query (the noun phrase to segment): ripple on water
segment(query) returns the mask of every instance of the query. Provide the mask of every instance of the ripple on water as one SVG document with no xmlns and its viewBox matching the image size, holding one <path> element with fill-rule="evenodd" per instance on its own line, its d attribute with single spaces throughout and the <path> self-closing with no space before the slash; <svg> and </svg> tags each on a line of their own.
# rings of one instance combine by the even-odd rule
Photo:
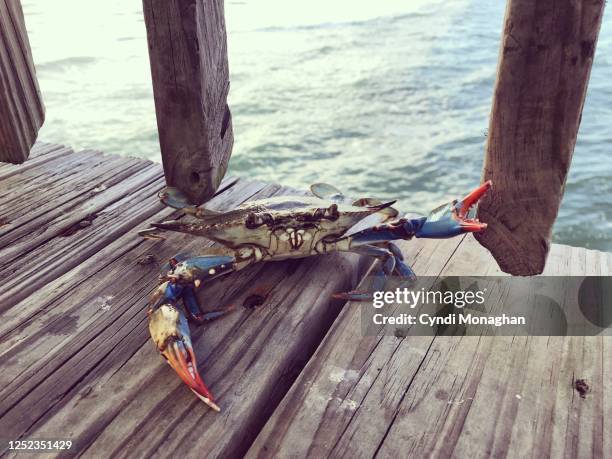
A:
<svg viewBox="0 0 612 459">
<path fill-rule="evenodd" d="M 504 2 L 452 0 L 354 2 L 349 0 L 290 2 L 275 0 L 226 2 L 231 87 L 230 96 L 236 142 L 229 173 L 305 188 L 314 181 L 329 181 L 354 196 L 377 196 L 384 199 L 400 198 L 401 208 L 424 212 L 471 189 L 479 180 L 496 68 Z M 47 141 L 95 148 L 160 160 L 145 31 L 140 10 L 124 0 L 79 3 L 72 0 L 23 0 L 37 70 L 47 109 L 47 119 L 40 136 Z M 579 135 L 562 205 L 554 230 L 554 241 L 612 251 L 611 228 L 612 171 L 610 126 L 612 121 L 612 28 L 606 26 L 604 18 Z M 86 23 L 62 30 L 55 26 L 69 7 L 89 17 Z M 274 15 L 258 14 L 266 8 L 273 7 Z"/>
</svg>

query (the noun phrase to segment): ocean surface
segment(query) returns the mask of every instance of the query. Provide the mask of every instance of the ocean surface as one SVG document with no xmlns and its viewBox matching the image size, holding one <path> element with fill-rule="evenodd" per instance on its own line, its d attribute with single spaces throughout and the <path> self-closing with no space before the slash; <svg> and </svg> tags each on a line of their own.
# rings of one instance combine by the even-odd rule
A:
<svg viewBox="0 0 612 459">
<path fill-rule="evenodd" d="M 225 1 L 231 78 L 230 103 L 234 122 L 235 144 L 229 173 L 303 188 L 316 181 L 331 182 L 351 196 L 375 196 L 385 199 L 399 198 L 403 210 L 426 212 L 440 203 L 463 194 L 479 182 L 492 95 L 505 2 L 498 0 L 379 0 L 375 2 L 340 0 L 257 0 Z M 141 0 L 22 0 L 37 71 L 47 110 L 47 120 L 40 134 L 41 140 L 160 160 Z M 578 140 L 564 198 L 554 232 L 555 242 L 612 251 L 612 26 L 609 10 L 604 18 Z"/>
</svg>

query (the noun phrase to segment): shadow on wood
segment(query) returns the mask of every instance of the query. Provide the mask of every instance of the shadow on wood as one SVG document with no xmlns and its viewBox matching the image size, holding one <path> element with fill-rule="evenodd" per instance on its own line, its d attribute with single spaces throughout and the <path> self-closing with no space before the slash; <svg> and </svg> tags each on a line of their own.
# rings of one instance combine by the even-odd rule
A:
<svg viewBox="0 0 612 459">
<path fill-rule="evenodd" d="M 534 275 L 542 272 L 550 246 L 551 233 L 561 200 L 575 144 L 604 7 L 604 1 L 575 2 L 568 0 L 554 1 L 508 0 L 485 158 L 484 179 L 492 179 L 495 191 L 484 198 L 479 207 L 479 218 L 490 225 L 487 231 L 477 236 L 480 243 L 490 250 L 503 271 L 516 275 Z"/>
</svg>

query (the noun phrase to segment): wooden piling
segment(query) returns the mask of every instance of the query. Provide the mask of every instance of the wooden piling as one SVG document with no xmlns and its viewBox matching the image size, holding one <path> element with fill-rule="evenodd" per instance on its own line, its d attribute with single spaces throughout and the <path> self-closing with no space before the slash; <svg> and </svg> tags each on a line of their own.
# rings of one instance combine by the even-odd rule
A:
<svg viewBox="0 0 612 459">
<path fill-rule="evenodd" d="M 18 164 L 23 163 L 28 157 L 29 153 L 37 138 L 38 132 L 44 121 L 44 107 L 37 80 L 20 0 L 0 0 L 0 161 Z"/>
<path fill-rule="evenodd" d="M 502 270 L 515 275 L 534 275 L 542 272 L 550 246 L 552 228 L 560 205 L 579 127 L 588 82 L 604 8 L 604 0 L 586 1 L 558 0 L 508 0 L 485 157 L 484 178 L 493 180 L 494 190 L 481 203 L 479 213 L 481 219 L 489 224 L 488 230 L 477 236 L 481 244 L 491 251 Z"/>
<path fill-rule="evenodd" d="M 199 204 L 206 201 L 212 197 L 225 173 L 233 145 L 233 133 L 231 116 L 227 101 L 229 86 L 229 77 L 223 0 L 142 0 L 148 40 L 159 136 L 163 165 L 167 183 L 180 189 L 187 194 L 193 203 Z"/>
</svg>

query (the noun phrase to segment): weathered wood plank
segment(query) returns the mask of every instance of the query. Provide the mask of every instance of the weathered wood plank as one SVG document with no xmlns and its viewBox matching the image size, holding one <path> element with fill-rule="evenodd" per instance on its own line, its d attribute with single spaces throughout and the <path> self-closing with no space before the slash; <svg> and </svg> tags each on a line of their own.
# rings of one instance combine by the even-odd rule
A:
<svg viewBox="0 0 612 459">
<path fill-rule="evenodd" d="M 51 152 L 59 149 L 64 147 L 61 145 L 39 141 L 37 141 L 32 148 L 28 159 L 31 160 L 38 157 L 43 156 Z M 0 162 L 0 172 L 5 170 L 14 169 L 18 169 L 22 166 L 16 165 L 10 163 Z"/>
<path fill-rule="evenodd" d="M 22 238 L 0 250 L 0 275 L 6 279 L 0 289 L 0 310 L 8 309 L 37 289 L 71 269 L 115 239 L 161 209 L 162 205 L 157 201 L 144 206 L 141 191 L 147 196 L 154 197 L 163 186 L 163 179 L 158 168 L 153 166 L 146 168 L 107 190 L 97 193 L 89 200 L 82 203 L 71 209 L 69 213 L 63 213 L 30 236 Z M 84 221 L 90 222 L 85 227 L 80 224 Z"/>
<path fill-rule="evenodd" d="M 53 187 L 55 185 L 49 176 L 54 175 L 57 181 L 66 176 L 71 175 L 71 165 L 78 169 L 85 169 L 84 164 L 93 161 L 92 155 L 80 154 L 77 161 L 67 161 L 60 157 L 46 163 L 46 167 L 40 167 L 22 171 L 19 173 L 0 179 L 0 195 L 2 198 L 0 211 L 8 211 L 22 204 L 20 197 L 25 197 L 41 184 L 47 187 Z"/>
<path fill-rule="evenodd" d="M 59 157 L 70 155 L 74 151 L 70 148 L 57 145 L 54 149 L 48 151 L 43 155 L 33 157 L 24 163 L 19 165 L 5 164 L 0 168 L 0 179 L 5 179 L 9 177 L 23 173 L 23 172 L 40 166 Z"/>
<path fill-rule="evenodd" d="M 362 457 L 372 457 L 380 440 L 384 435 L 402 397 L 402 388 L 413 378 L 431 343 L 432 337 L 411 337 L 410 345 L 402 345 L 403 359 L 395 357 L 393 361 L 389 361 L 403 341 L 393 336 L 362 336 L 360 305 L 349 303 L 343 310 L 323 342 L 290 391 L 276 410 L 248 452 L 248 456 L 279 457 L 324 457 L 332 452 L 357 414 L 364 399 L 370 396 L 367 411 L 370 428 L 359 430 L 359 436 L 353 440 L 351 451 L 345 451 L 349 456 Z M 437 276 L 449 261 L 461 243 L 461 238 L 438 242 L 418 240 L 400 244 L 408 261 L 420 275 Z"/>
<path fill-rule="evenodd" d="M 0 423 L 11 423 L 14 434 L 30 426 L 62 397 L 64 393 L 98 363 L 95 358 L 103 358 L 118 338 L 125 339 L 135 326 L 129 328 L 131 316 L 144 327 L 141 331 L 146 332 L 146 297 L 154 285 L 158 273 L 157 264 L 139 265 L 138 260 L 161 244 L 147 245 L 133 232 L 120 238 L 122 245 L 131 249 L 121 253 L 112 263 L 104 265 L 91 265 L 87 270 L 79 269 L 77 273 L 87 276 L 85 279 L 70 271 L 53 284 L 43 287 L 19 306 L 30 312 L 31 316 L 22 316 L 24 320 L 4 332 L 2 336 L 4 346 L 0 358 L 6 371 L 0 377 L 12 388 L 1 395 L 2 416 Z M 157 250 L 157 255 L 167 259 L 175 253 L 177 249 L 162 244 L 161 250 Z M 146 206 L 157 204 L 157 198 L 152 194 L 139 195 Z M 249 194 L 227 194 L 228 204 L 235 202 L 235 195 L 241 200 Z M 22 410 L 28 403 L 41 404 L 40 408 Z M 38 300 L 39 311 L 32 307 L 31 300 Z M 253 188 L 251 184 L 241 188 L 246 193 Z M 41 383 L 44 387 L 40 394 L 36 389 Z M 84 354 L 79 356 L 79 350 L 85 345 Z M 64 287 L 59 292 L 55 289 L 59 286 Z M 20 404 L 10 414 L 16 403 Z M 17 378 L 6 377 L 9 373 Z M 193 241 L 191 248 L 198 242 Z M 260 189 L 264 184 L 256 185 Z M 107 330 L 113 333 L 109 337 Z M 85 355 L 90 356 L 83 361 Z M 118 330 L 124 330 L 118 335 Z"/>
<path fill-rule="evenodd" d="M 146 297 L 151 288 L 156 269 L 138 266 L 134 259 L 154 249 L 157 256 L 167 258 L 179 249 L 195 250 L 203 243 L 179 235 L 180 246 L 168 243 L 142 243 L 87 279 L 87 285 L 77 285 L 69 293 L 53 299 L 41 315 L 10 330 L 2 338 L 8 349 L 0 358 L 8 375 L 19 369 L 18 381 L 3 381 L 9 385 L 0 396 L 4 407 L 14 406 L 0 419 L 0 428 L 15 434 L 45 436 L 59 428 L 73 432 L 79 448 L 90 446 L 88 453 L 97 456 L 101 454 L 128 455 L 129 444 L 136 442 L 143 455 L 153 452 L 160 442 L 174 451 L 196 443 L 196 451 L 210 451 L 214 454 L 230 454 L 248 445 L 247 439 L 254 436 L 260 425 L 281 397 L 338 312 L 337 303 L 330 304 L 330 293 L 353 287 L 356 280 L 354 267 L 362 262 L 355 257 L 339 256 L 326 257 L 322 269 L 320 259 L 262 265 L 238 274 L 218 284 L 205 294 L 207 305 L 218 306 L 222 299 L 240 305 L 260 281 L 257 292 L 268 295 L 265 304 L 254 310 L 241 308 L 203 331 L 194 330 L 196 351 L 206 364 L 203 371 L 225 410 L 220 416 L 206 410 L 163 363 L 149 342 L 144 312 Z M 255 190 L 249 183 L 247 189 L 232 188 L 217 198 L 224 205 L 235 205 L 237 197 L 248 198 L 246 190 Z M 96 300 L 113 296 L 106 309 Z M 284 192 L 276 187 L 267 187 L 261 193 Z M 45 297 L 45 291 L 33 295 L 23 302 Z M 43 349 L 53 349 L 43 357 L 34 345 Z M 42 288 L 52 293 L 57 284 Z M 236 339 L 237 330 L 245 339 Z M 206 428 L 200 431 L 201 417 Z M 229 432 L 225 426 L 228 422 L 233 426 Z"/>
<path fill-rule="evenodd" d="M 178 187 L 189 196 L 194 203 L 206 202 L 213 195 L 226 171 L 233 145 L 233 132 L 231 116 L 227 101 L 229 86 L 229 76 L 223 0 L 142 0 L 148 41 L 160 144 L 165 173 L 168 184 Z"/>
<path fill-rule="evenodd" d="M 3 224 L 0 228 L 0 249 L 22 238 L 31 238 L 56 219 L 95 195 L 101 193 L 146 168 L 151 166 L 151 162 L 90 153 L 81 152 L 75 156 L 79 161 L 63 162 L 58 158 L 58 163 L 52 162 L 44 173 L 34 176 L 28 180 L 29 172 L 0 181 L 0 187 L 6 187 L 7 193 L 0 193 L 0 214 Z"/>
<path fill-rule="evenodd" d="M 494 256 L 503 271 L 517 275 L 531 275 L 542 273 L 550 245 L 552 227 L 557 215 L 575 145 L 605 2 L 599 1 L 508 0 L 483 171 L 484 178 L 493 180 L 495 192 L 485 196 L 479 207 L 479 218 L 490 225 L 487 230 L 476 237 Z"/>
<path fill-rule="evenodd" d="M 248 457 L 343 456 L 357 457 L 486 456 L 605 456 L 611 443 L 605 439 L 603 422 L 610 409 L 603 391 L 610 386 L 603 379 L 609 368 L 603 361 L 611 339 L 599 337 L 409 337 L 403 338 L 385 337 L 372 346 L 373 337 L 360 337 L 360 314 L 348 306 L 343 311 L 318 350 L 266 425 L 248 453 Z M 554 245 L 546 274 L 592 274 L 609 275 L 612 255 Z M 492 258 L 469 236 L 458 248 L 440 275 L 500 275 Z M 595 386 L 585 401 L 573 389 L 574 380 L 583 376 Z"/>
<path fill-rule="evenodd" d="M 447 339 L 436 339 L 430 352 L 439 361 L 425 363 L 409 389 L 404 403 L 380 450 L 381 455 L 393 454 L 401 445 L 405 450 L 437 455 L 495 455 L 553 457 L 563 456 L 586 457 L 603 457 L 603 423 L 602 346 L 605 338 L 599 337 L 467 337 Z M 585 377 L 595 388 L 585 401 L 579 397 L 573 386 L 575 379 Z M 563 246 L 563 256 L 569 261 L 568 266 L 581 266 L 581 274 L 608 274 L 601 271 L 588 271 L 572 255 L 574 250 Z M 559 271 L 558 265 L 550 265 L 547 274 L 579 274 L 576 270 Z M 586 251 L 580 249 L 579 254 L 583 258 Z"/>
<path fill-rule="evenodd" d="M 79 152 L 74 161 L 64 161 L 60 158 L 49 163 L 47 168 L 35 169 L 4 179 L 0 180 L 0 215 L 13 220 L 20 217 L 27 217 L 31 219 L 46 203 L 54 204 L 60 199 L 65 198 L 61 205 L 68 200 L 67 196 L 75 197 L 79 196 L 78 191 L 83 189 L 87 184 L 92 184 L 97 177 L 109 172 L 120 173 L 124 167 L 132 169 L 145 167 L 148 162 L 135 160 L 126 160 L 116 156 L 108 156 L 92 152 Z M 109 179 L 105 176 L 102 181 Z M 90 189 L 97 188 L 93 185 Z M 86 193 L 82 190 L 80 194 Z"/>
<path fill-rule="evenodd" d="M 44 121 L 44 107 L 36 76 L 20 0 L 0 0 L 0 161 L 21 164 L 28 158 L 30 150 L 35 143 L 38 132 Z"/>
<path fill-rule="evenodd" d="M 97 212 L 144 186 L 162 177 L 161 168 L 153 163 L 138 164 L 134 167 L 129 167 L 135 164 L 128 160 L 123 162 L 115 157 L 108 157 L 109 161 L 101 163 L 101 167 L 98 171 L 104 181 L 99 188 L 95 187 L 88 193 L 83 194 L 81 198 L 68 203 L 57 218 L 40 220 L 43 225 L 28 227 L 31 231 L 27 238 L 23 238 L 9 246 L 13 241 L 10 228 L 4 229 L 2 233 L 4 238 L 0 244 L 2 246 L 0 264 L 7 263 L 15 257 L 29 252 L 49 239 L 55 237 L 90 214 Z M 49 187 L 53 188 L 53 183 L 42 186 L 42 182 L 35 185 L 40 191 L 44 191 Z M 109 178 L 107 174 L 114 169 L 114 178 Z M 122 171 L 119 165 L 126 165 L 127 171 Z M 69 164 L 76 164 L 74 158 Z M 46 177 L 53 177 L 53 172 Z M 74 154 L 75 158 L 81 156 Z M 37 209 L 33 209 L 34 214 Z"/>
<path fill-rule="evenodd" d="M 30 152 L 30 158 L 41 156 L 55 149 L 62 147 L 62 145 L 52 143 L 43 141 L 37 141 L 32 148 Z"/>
</svg>

